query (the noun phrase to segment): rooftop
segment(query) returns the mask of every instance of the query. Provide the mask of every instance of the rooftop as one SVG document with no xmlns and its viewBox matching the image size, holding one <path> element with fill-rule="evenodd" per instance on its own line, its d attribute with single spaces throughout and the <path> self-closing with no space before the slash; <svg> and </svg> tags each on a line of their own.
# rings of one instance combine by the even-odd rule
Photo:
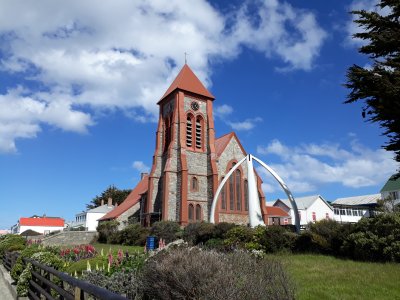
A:
<svg viewBox="0 0 400 300">
<path fill-rule="evenodd" d="M 400 190 L 400 177 L 399 177 L 396 179 L 395 180 L 395 175 L 392 176 L 391 176 L 383 187 L 380 192 L 387 192 Z"/>
<path fill-rule="evenodd" d="M 312 204 L 320 198 L 323 202 L 324 202 L 330 207 L 329 203 L 321 196 L 319 195 L 311 195 L 313 196 L 300 197 L 296 197 L 295 200 L 298 209 L 305 209 L 309 208 Z M 277 199 L 274 204 L 274 206 L 277 201 L 280 201 L 286 205 L 287 207 L 292 208 L 291 202 L 287 199 Z"/>
<path fill-rule="evenodd" d="M 377 204 L 377 201 L 381 199 L 381 195 L 379 194 L 372 194 L 370 195 L 366 195 L 350 197 L 343 198 L 339 198 L 332 202 L 332 205 L 366 205 Z"/>
<path fill-rule="evenodd" d="M 37 226 L 56 227 L 64 227 L 64 219 L 56 217 L 41 217 L 27 218 L 21 217 L 19 221 L 20 226 Z"/>
</svg>

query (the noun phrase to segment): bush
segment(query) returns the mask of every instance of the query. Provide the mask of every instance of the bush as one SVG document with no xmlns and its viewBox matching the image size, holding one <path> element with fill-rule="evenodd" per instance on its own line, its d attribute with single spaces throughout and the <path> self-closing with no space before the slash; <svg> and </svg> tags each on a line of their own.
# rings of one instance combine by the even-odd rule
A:
<svg viewBox="0 0 400 300">
<path fill-rule="evenodd" d="M 136 223 L 137 224 L 132 224 L 127 226 L 127 227 L 120 231 L 116 234 L 114 235 L 118 236 L 116 244 L 128 245 L 143 246 L 145 245 L 146 241 L 146 237 L 147 237 L 149 233 L 148 229 L 144 228 L 140 224 Z"/>
<path fill-rule="evenodd" d="M 3 237 L 0 241 L 0 257 L 3 257 L 4 253 L 8 251 L 15 251 L 24 249 L 26 244 L 26 239 L 19 235 L 15 235 L 9 234 Z"/>
<path fill-rule="evenodd" d="M 150 259 L 144 267 L 138 285 L 143 295 L 149 299 L 229 299 L 233 300 L 241 299 L 265 299 L 294 299 L 294 291 L 281 264 L 275 260 L 255 259 L 249 253 L 239 252 L 227 254 L 210 251 L 202 251 L 197 248 L 188 249 L 184 248 L 169 252 L 164 250 Z"/>
<path fill-rule="evenodd" d="M 214 227 L 213 238 L 220 239 L 225 239 L 226 235 L 227 232 L 234 227 L 237 226 L 237 225 L 233 223 L 222 222 L 217 224 Z"/>
<path fill-rule="evenodd" d="M 247 250 L 262 250 L 267 253 L 275 253 L 285 251 L 291 251 L 294 247 L 297 235 L 289 231 L 285 228 L 280 226 L 259 226 L 254 229 L 254 235 L 251 243 L 246 245 Z"/>
<path fill-rule="evenodd" d="M 252 228 L 243 226 L 235 226 L 226 233 L 226 238 L 224 242 L 226 246 L 232 249 L 236 248 L 240 248 L 244 249 L 246 244 L 253 242 L 253 237 L 254 231 Z"/>
<path fill-rule="evenodd" d="M 184 230 L 183 235 L 184 240 L 190 244 L 195 245 L 202 243 L 202 244 L 206 243 L 209 239 L 213 238 L 214 232 L 214 225 L 210 223 L 204 222 L 199 222 L 195 223 L 191 223 L 187 226 L 186 226 Z"/>
<path fill-rule="evenodd" d="M 181 230 L 180 226 L 177 222 L 171 221 L 160 221 L 154 223 L 150 230 L 150 234 L 157 237 L 159 239 L 163 239 L 167 243 L 173 242 L 181 237 Z"/>
<path fill-rule="evenodd" d="M 97 228 L 96 228 L 99 234 L 98 237 L 98 242 L 103 243 L 111 243 L 111 239 L 112 239 L 114 234 L 118 231 L 119 222 L 115 220 L 111 221 L 100 222 Z"/>
<path fill-rule="evenodd" d="M 380 261 L 389 261 L 400 262 L 400 213 L 384 213 L 372 218 L 364 218 L 354 225 L 354 229 L 352 233 L 347 236 L 341 249 L 343 254 L 351 258 L 359 260 Z"/>
<path fill-rule="evenodd" d="M 13 280 L 17 282 L 20 276 L 24 269 L 25 264 L 24 266 L 23 258 L 29 258 L 35 253 L 44 251 L 37 246 L 33 245 L 31 246 L 26 248 L 22 251 L 21 252 L 12 269 L 11 270 L 11 276 Z"/>
</svg>

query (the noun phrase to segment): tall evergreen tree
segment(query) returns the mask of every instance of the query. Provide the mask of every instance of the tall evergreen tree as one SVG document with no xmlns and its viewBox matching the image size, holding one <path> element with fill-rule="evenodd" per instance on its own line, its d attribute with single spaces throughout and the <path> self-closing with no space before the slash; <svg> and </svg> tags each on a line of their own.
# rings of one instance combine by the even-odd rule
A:
<svg viewBox="0 0 400 300">
<path fill-rule="evenodd" d="M 352 11 L 351 13 L 359 17 L 355 21 L 364 31 L 356 34 L 352 37 L 363 39 L 367 43 L 359 48 L 359 52 L 368 55 L 372 63 L 372 68 L 367 68 L 354 65 L 349 68 L 347 74 L 347 83 L 344 85 L 351 90 L 345 103 L 350 103 L 358 101 L 363 101 L 364 105 L 362 112 L 362 116 L 371 122 L 377 122 L 384 130 L 383 134 L 387 136 L 389 141 L 382 147 L 389 151 L 394 151 L 396 161 L 400 162 L 400 0 L 381 0 L 377 6 L 381 8 L 380 13 L 372 11 Z"/>
<path fill-rule="evenodd" d="M 127 189 L 123 190 L 121 190 L 117 188 L 113 185 L 111 185 L 104 191 L 99 195 L 92 199 L 90 203 L 86 205 L 88 209 L 91 209 L 100 206 L 103 199 L 104 204 L 107 204 L 108 198 L 112 198 L 113 206 L 116 203 L 120 204 L 124 201 L 131 191 Z"/>
</svg>

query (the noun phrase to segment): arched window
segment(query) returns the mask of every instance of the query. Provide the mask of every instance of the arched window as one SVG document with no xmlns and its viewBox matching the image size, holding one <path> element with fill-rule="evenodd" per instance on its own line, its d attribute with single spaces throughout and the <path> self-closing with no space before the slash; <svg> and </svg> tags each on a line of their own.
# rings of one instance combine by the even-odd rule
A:
<svg viewBox="0 0 400 300">
<path fill-rule="evenodd" d="M 201 208 L 200 204 L 197 204 L 196 207 L 196 221 L 201 221 Z"/>
<path fill-rule="evenodd" d="M 190 113 L 187 117 L 186 130 L 186 146 L 190 148 L 194 147 L 193 146 L 193 117 Z"/>
<path fill-rule="evenodd" d="M 196 149 L 202 149 L 202 145 L 203 135 L 202 130 L 203 132 L 203 121 L 201 117 L 199 116 L 197 116 L 196 121 L 196 130 L 195 134 L 196 138 Z"/>
<path fill-rule="evenodd" d="M 221 191 L 221 209 L 225 210 L 226 208 L 226 192 L 225 194 L 226 184 Z M 222 176 L 221 183 L 224 178 L 225 177 L 223 177 Z"/>
<path fill-rule="evenodd" d="M 192 179 L 191 186 L 191 190 L 194 191 L 198 191 L 198 180 L 197 178 L 193 176 Z"/>
<path fill-rule="evenodd" d="M 191 221 L 191 223 L 194 219 L 194 208 L 193 204 L 189 204 L 188 209 L 188 213 L 189 221 Z"/>
<path fill-rule="evenodd" d="M 235 181 L 236 191 L 236 206 L 237 210 L 241 210 L 242 208 L 241 202 L 242 200 L 241 182 L 241 172 L 238 168 L 236 171 Z"/>
<path fill-rule="evenodd" d="M 248 183 L 246 179 L 244 182 L 244 195 L 245 205 L 245 209 L 247 212 L 249 208 L 248 195 Z"/>
<path fill-rule="evenodd" d="M 229 196 L 230 210 L 234 210 L 234 176 L 231 175 L 229 178 Z"/>
</svg>

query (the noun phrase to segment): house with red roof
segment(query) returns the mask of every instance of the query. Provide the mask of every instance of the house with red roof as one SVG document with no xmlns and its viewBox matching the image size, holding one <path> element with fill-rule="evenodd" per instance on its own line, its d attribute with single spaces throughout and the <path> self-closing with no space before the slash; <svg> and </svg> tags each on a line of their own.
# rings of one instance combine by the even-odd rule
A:
<svg viewBox="0 0 400 300">
<path fill-rule="evenodd" d="M 210 210 L 214 195 L 220 183 L 235 164 L 247 155 L 237 135 L 233 132 L 225 134 L 218 138 L 215 135 L 213 108 L 215 97 L 205 87 L 186 63 L 173 82 L 158 102 L 159 108 L 159 119 L 156 131 L 156 139 L 152 167 L 150 173 L 143 176 L 138 184 L 124 202 L 101 218 L 100 221 L 115 220 L 120 221 L 121 227 L 128 223 L 130 218 L 138 221 L 147 226 L 158 220 L 169 220 L 176 221 L 183 225 L 193 222 L 209 220 Z M 248 207 L 247 169 L 239 166 L 234 175 L 230 177 L 221 194 L 215 216 L 216 222 L 229 222 L 241 224 L 249 224 Z M 270 209 L 270 215 L 265 203 L 265 198 L 261 185 L 261 178 L 257 175 L 257 185 L 263 218 L 266 224 L 290 222 L 291 218 L 283 212 L 277 209 Z"/>
<path fill-rule="evenodd" d="M 13 233 L 20 234 L 28 230 L 31 230 L 38 233 L 43 234 L 49 234 L 50 232 L 63 230 L 65 225 L 64 219 L 57 217 L 37 216 L 36 215 L 31 217 L 21 217 L 17 223 L 14 227 L 15 229 Z"/>
</svg>

